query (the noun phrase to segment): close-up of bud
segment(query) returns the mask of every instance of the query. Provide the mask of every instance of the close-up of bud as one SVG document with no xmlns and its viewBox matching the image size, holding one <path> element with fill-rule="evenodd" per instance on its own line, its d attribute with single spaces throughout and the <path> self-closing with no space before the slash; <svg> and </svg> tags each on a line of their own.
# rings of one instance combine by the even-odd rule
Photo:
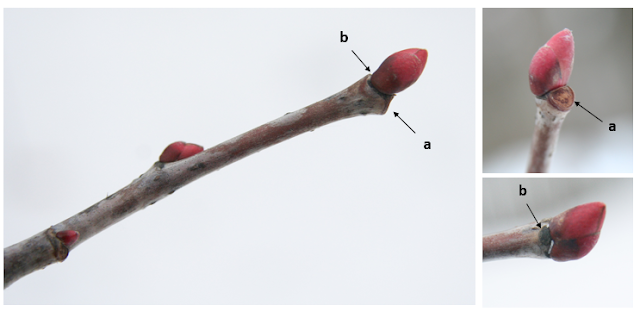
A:
<svg viewBox="0 0 640 318">
<path fill-rule="evenodd" d="M 371 80 L 372 86 L 384 93 L 390 95 L 398 93 L 404 90 L 416 82 L 422 73 L 427 62 L 428 54 L 427 50 L 413 48 L 397 52 L 389 56 L 372 75 Z"/>
<path fill-rule="evenodd" d="M 550 257 L 556 261 L 563 261 L 576 260 L 581 258 L 588 254 L 595 246 L 599 238 L 601 229 L 603 225 L 606 213 L 606 207 L 604 203 L 600 202 L 593 202 L 574 207 L 552 218 L 549 225 L 550 233 L 553 243 L 550 253 Z"/>
</svg>

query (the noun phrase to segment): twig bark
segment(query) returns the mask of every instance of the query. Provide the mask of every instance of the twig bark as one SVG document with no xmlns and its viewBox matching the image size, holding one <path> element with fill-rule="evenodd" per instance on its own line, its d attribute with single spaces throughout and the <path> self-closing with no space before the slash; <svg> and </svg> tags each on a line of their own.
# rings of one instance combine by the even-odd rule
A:
<svg viewBox="0 0 640 318">
<path fill-rule="evenodd" d="M 564 261 L 580 259 L 590 252 L 598 241 L 606 213 L 606 206 L 600 202 L 594 202 L 575 207 L 553 217 L 541 220 L 540 227 L 534 222 L 507 231 L 494 234 L 483 237 L 483 261 L 489 261 L 515 257 L 524 257 L 546 259 L 552 259 L 556 261 Z"/>
<path fill-rule="evenodd" d="M 544 258 L 549 258 L 549 254 L 551 245 L 551 239 L 548 224 L 549 219 L 543 220 L 544 225 L 540 228 L 536 227 L 536 223 L 532 223 L 514 228 L 514 229 L 483 237 L 483 261 L 489 261 L 515 257 Z"/>
</svg>

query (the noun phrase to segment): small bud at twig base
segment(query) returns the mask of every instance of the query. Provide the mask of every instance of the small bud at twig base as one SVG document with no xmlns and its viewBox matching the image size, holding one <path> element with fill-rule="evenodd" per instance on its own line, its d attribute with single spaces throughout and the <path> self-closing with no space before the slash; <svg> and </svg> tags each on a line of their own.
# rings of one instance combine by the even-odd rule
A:
<svg viewBox="0 0 640 318">
<path fill-rule="evenodd" d="M 75 243 L 78 239 L 79 237 L 79 233 L 75 231 L 71 230 L 64 230 L 66 231 L 61 231 L 56 233 L 56 237 L 61 240 L 64 245 L 66 246 L 70 246 Z"/>
</svg>

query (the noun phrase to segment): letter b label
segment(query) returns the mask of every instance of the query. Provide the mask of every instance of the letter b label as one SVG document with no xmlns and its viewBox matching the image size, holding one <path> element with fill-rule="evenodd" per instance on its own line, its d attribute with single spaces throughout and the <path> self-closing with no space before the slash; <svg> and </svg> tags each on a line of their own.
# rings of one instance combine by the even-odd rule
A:
<svg viewBox="0 0 640 318">
<path fill-rule="evenodd" d="M 340 42 L 346 42 L 348 41 L 348 37 L 347 35 L 342 32 L 344 31 L 340 31 Z"/>
</svg>

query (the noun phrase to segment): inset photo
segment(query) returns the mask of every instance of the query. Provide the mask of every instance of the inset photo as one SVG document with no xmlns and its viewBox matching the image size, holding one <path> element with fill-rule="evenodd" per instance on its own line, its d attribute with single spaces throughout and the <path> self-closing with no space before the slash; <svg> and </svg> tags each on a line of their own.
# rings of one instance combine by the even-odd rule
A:
<svg viewBox="0 0 640 318">
<path fill-rule="evenodd" d="M 483 186 L 483 307 L 631 307 L 633 287 L 633 203 L 632 178 L 610 179 L 484 178 Z"/>
<path fill-rule="evenodd" d="M 553 172 L 564 173 L 633 173 L 632 115 L 633 9 L 483 9 L 483 173 Z"/>
</svg>

